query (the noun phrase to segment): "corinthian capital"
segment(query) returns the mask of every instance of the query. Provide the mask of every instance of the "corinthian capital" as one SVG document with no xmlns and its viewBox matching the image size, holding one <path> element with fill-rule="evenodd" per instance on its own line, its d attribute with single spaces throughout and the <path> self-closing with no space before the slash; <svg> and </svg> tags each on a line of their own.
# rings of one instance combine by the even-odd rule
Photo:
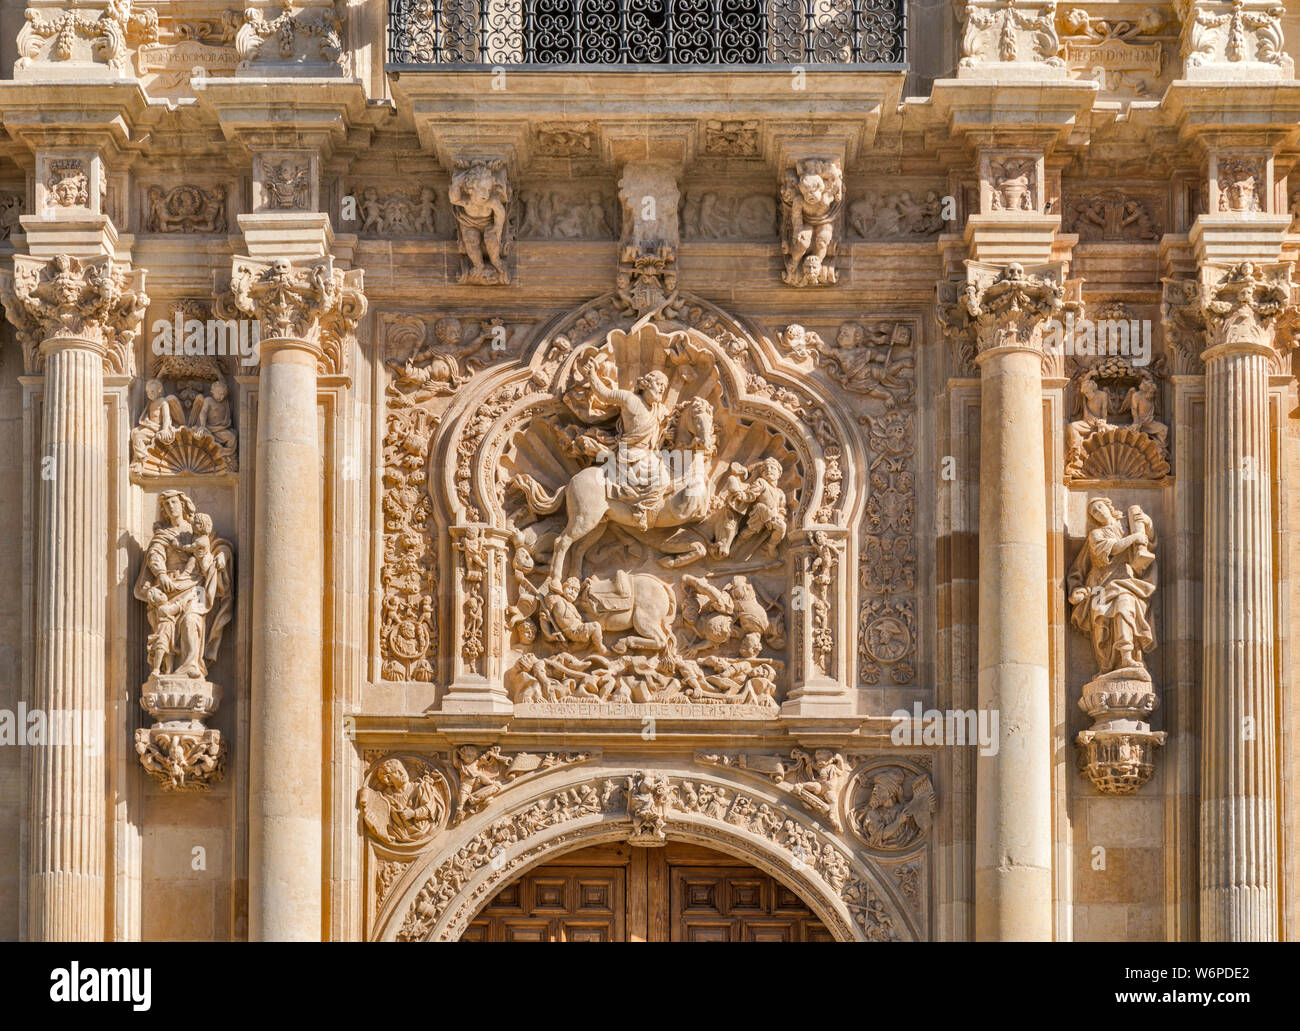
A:
<svg viewBox="0 0 1300 1031">
<path fill-rule="evenodd" d="M 344 345 L 367 310 L 367 303 L 362 290 L 363 274 L 361 270 L 335 270 L 331 256 L 306 263 L 295 263 L 288 260 L 265 262 L 249 258 L 236 258 L 227 306 L 245 316 L 258 319 L 261 340 L 287 339 L 302 342 L 317 350 L 321 374 L 343 373 L 346 351 Z"/>
<path fill-rule="evenodd" d="M 23 347 L 28 372 L 38 372 L 42 363 L 41 348 L 47 340 L 77 338 L 104 349 L 107 371 L 125 373 L 131 370 L 134 340 L 149 301 L 143 290 L 143 272 L 108 258 L 84 260 L 61 254 L 47 260 L 15 254 L 13 271 L 0 273 L 0 299 Z"/>
<path fill-rule="evenodd" d="M 1027 348 L 1042 351 L 1042 322 L 1061 315 L 1066 305 L 1065 288 L 1061 266 L 1053 265 L 1029 270 L 1015 262 L 1003 268 L 969 260 L 967 264 L 967 283 L 958 303 L 958 317 L 974 335 L 979 356 L 996 348 Z"/>
<path fill-rule="evenodd" d="M 1245 262 L 1234 265 L 1208 264 L 1201 267 L 1199 299 L 1206 327 L 1205 348 L 1202 357 L 1207 360 L 1219 353 L 1240 350 L 1264 351 L 1271 358 L 1277 357 L 1276 339 L 1278 322 L 1292 311 L 1291 263 L 1278 263 L 1263 265 Z"/>
</svg>

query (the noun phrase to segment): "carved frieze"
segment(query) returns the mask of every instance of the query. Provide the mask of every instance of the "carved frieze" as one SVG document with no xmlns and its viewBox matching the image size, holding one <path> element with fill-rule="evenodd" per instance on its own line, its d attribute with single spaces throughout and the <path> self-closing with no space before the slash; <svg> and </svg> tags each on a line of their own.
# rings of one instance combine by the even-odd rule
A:
<svg viewBox="0 0 1300 1031">
<path fill-rule="evenodd" d="M 707 188 L 693 186 L 687 188 L 682 211 L 682 238 L 693 240 L 758 240 L 774 238 L 778 230 L 776 197 L 770 192 L 758 192 L 740 187 L 711 186 Z"/>
<path fill-rule="evenodd" d="M 368 185 L 360 188 L 354 187 L 348 196 L 355 202 L 355 217 L 346 220 L 356 224 L 358 236 L 388 238 L 442 236 L 441 223 L 437 194 L 431 186 L 401 190 L 390 190 Z"/>
<path fill-rule="evenodd" d="M 24 11 L 25 23 L 18 34 L 15 72 L 31 72 L 46 64 L 103 65 L 117 73 L 129 72 L 130 46 L 153 42 L 158 39 L 158 14 L 155 9 L 127 0 L 106 0 L 87 9 L 78 6 L 68 9 L 58 5 L 39 4 Z"/>
<path fill-rule="evenodd" d="M 1054 0 L 1031 2 L 1024 0 L 964 0 L 959 9 L 962 25 L 960 69 L 996 73 L 998 66 L 1017 66 L 1041 72 L 1045 69 L 1064 69 L 1060 40 L 1055 23 L 1057 6 Z"/>
<path fill-rule="evenodd" d="M 344 48 L 342 36 L 346 13 L 346 0 L 330 0 L 320 4 L 302 3 L 296 7 L 288 3 L 279 4 L 280 13 L 268 19 L 267 11 L 275 11 L 275 6 L 245 8 L 243 22 L 235 35 L 235 47 L 239 57 L 241 69 L 257 69 L 273 75 L 278 67 L 314 67 L 323 69 L 316 74 L 351 75 L 351 53 Z"/>
<path fill-rule="evenodd" d="M 228 230 L 226 187 L 219 184 L 208 188 L 192 184 L 179 185 L 169 189 L 155 183 L 145 189 L 146 218 L 144 227 L 148 233 L 219 233 Z"/>
<path fill-rule="evenodd" d="M 598 186 L 549 188 L 531 187 L 520 191 L 520 203 L 522 213 L 519 234 L 520 239 L 551 240 L 607 240 L 615 237 L 611 215 L 613 204 Z"/>
<path fill-rule="evenodd" d="M 1270 78 L 1289 79 L 1294 75 L 1294 63 L 1286 53 L 1282 20 L 1286 8 L 1275 0 L 1174 0 L 1174 8 L 1181 22 L 1180 51 L 1183 58 L 1186 77 L 1199 79 Z"/>
<path fill-rule="evenodd" d="M 1062 31 L 1063 56 L 1070 71 L 1079 77 L 1096 81 L 1104 92 L 1122 96 L 1143 98 L 1156 95 L 1165 63 L 1165 47 L 1171 47 L 1176 38 L 1177 26 L 1170 27 L 1166 13 L 1155 7 L 1147 7 L 1137 18 L 1105 19 L 1095 18 L 1079 7 L 1058 8 L 1058 16 Z"/>
<path fill-rule="evenodd" d="M 856 237 L 867 240 L 909 240 L 933 238 L 945 229 L 944 204 L 940 191 L 931 189 L 924 192 L 907 190 L 895 192 L 869 191 L 848 205 L 848 224 L 850 232 Z"/>
<path fill-rule="evenodd" d="M 1157 241 L 1163 233 L 1163 222 L 1157 213 L 1163 206 L 1157 197 L 1136 195 L 1129 190 L 1108 190 L 1088 191 L 1079 189 L 1067 192 L 1064 203 L 1063 228 L 1068 232 L 1076 233 L 1082 242 L 1101 241 Z"/>
<path fill-rule="evenodd" d="M 704 138 L 704 152 L 710 155 L 736 157 L 757 157 L 759 145 L 759 125 L 757 121 L 745 120 L 710 120 L 705 123 Z"/>
<path fill-rule="evenodd" d="M 21 232 L 21 224 L 19 220 L 26 208 L 26 199 L 24 194 L 20 192 L 0 192 L 0 241 L 10 240 L 15 232 Z"/>
</svg>

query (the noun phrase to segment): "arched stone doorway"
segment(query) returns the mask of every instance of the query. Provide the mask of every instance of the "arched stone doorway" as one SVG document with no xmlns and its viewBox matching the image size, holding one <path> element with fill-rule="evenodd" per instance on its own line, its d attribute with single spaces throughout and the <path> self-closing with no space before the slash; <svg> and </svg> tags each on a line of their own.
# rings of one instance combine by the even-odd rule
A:
<svg viewBox="0 0 1300 1031">
<path fill-rule="evenodd" d="M 533 868 L 500 889 L 468 925 L 461 941 L 834 941 L 832 934 L 797 893 L 774 877 L 739 858 L 688 842 L 670 841 L 660 847 L 635 847 L 624 842 L 587 846 Z"/>
</svg>

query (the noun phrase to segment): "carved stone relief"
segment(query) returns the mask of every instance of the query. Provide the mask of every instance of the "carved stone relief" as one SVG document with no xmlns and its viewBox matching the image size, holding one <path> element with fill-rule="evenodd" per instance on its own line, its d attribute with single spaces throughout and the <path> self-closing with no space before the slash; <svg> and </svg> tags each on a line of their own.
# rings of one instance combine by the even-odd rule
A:
<svg viewBox="0 0 1300 1031">
<path fill-rule="evenodd" d="M 586 187 L 547 188 L 533 187 L 521 191 L 520 200 L 522 214 L 519 235 L 521 239 L 556 240 L 578 239 L 593 240 L 606 240 L 615 238 L 612 216 L 613 204 L 598 186 Z"/>
<path fill-rule="evenodd" d="M 1249 213 L 1265 210 L 1264 193 L 1268 186 L 1267 163 L 1263 157 L 1231 156 L 1219 156 L 1216 160 L 1216 191 L 1218 212 Z"/>
<path fill-rule="evenodd" d="M 1174 7 L 1182 25 L 1180 47 L 1188 77 L 1226 79 L 1262 73 L 1278 78 L 1292 78 L 1295 63 L 1284 51 L 1284 35 L 1281 20 L 1286 8 L 1273 0 L 1174 0 Z"/>
<path fill-rule="evenodd" d="M 921 884 L 918 862 L 865 867 L 828 824 L 815 815 L 810 821 L 768 800 L 760 786 L 774 779 L 764 771 L 759 777 L 760 790 L 748 792 L 733 784 L 652 770 L 612 772 L 540 794 L 535 800 L 486 824 L 452 851 L 439 853 L 418 874 L 425 879 L 416 892 L 405 875 L 399 909 L 382 918 L 383 936 L 403 941 L 455 938 L 485 899 L 559 843 L 592 838 L 605 841 L 617 836 L 639 846 L 656 846 L 679 834 L 695 840 L 722 839 L 756 857 L 770 854 L 822 903 L 821 917 L 842 937 L 873 941 L 896 941 L 917 934 L 912 921 L 922 908 L 907 892 L 906 883 L 918 894 Z M 803 801 L 821 799 L 825 780 L 799 780 Z M 820 760 L 839 777 L 844 758 L 835 752 Z M 883 869 L 890 869 L 896 889 L 884 887 Z"/>
<path fill-rule="evenodd" d="M 449 198 L 457 225 L 460 248 L 463 258 L 459 282 L 478 285 L 505 285 L 511 279 L 506 263 L 511 247 L 510 209 L 512 193 L 505 162 L 495 161 L 456 161 L 449 188 Z"/>
<path fill-rule="evenodd" d="M 592 124 L 588 122 L 546 122 L 538 124 L 536 132 L 538 153 L 548 156 L 561 157 L 578 157 L 591 155 L 595 149 L 596 137 Z"/>
<path fill-rule="evenodd" d="M 222 696 L 221 688 L 207 679 L 209 663 L 214 662 L 233 615 L 234 554 L 230 543 L 214 534 L 212 517 L 197 511 L 190 497 L 178 490 L 166 490 L 158 496 L 158 517 L 134 587 L 134 597 L 146 605 L 150 632 L 146 643 L 150 674 L 142 689 L 141 706 L 154 718 L 153 726 L 136 730 L 135 746 L 143 767 L 166 790 L 184 791 L 205 789 L 222 777 L 226 745 L 218 731 L 206 728 L 205 721 L 217 710 Z"/>
<path fill-rule="evenodd" d="M 233 473 L 238 470 L 237 436 L 233 426 L 228 386 L 223 378 L 217 377 L 209 383 L 185 384 L 179 394 L 166 394 L 163 381 L 153 377 L 145 382 L 146 403 L 130 435 L 132 472 L 139 475 L 180 475 Z"/>
<path fill-rule="evenodd" d="M 1099 674 L 1085 686 L 1078 705 L 1095 723 L 1078 735 L 1079 768 L 1103 794 L 1127 794 L 1137 791 L 1154 773 L 1154 750 L 1165 742 L 1164 732 L 1152 732 L 1148 721 L 1159 701 L 1142 656 L 1157 644 L 1150 616 L 1151 599 L 1156 590 L 1155 561 L 1156 538 L 1153 521 L 1139 506 L 1131 505 L 1125 515 L 1107 498 L 1094 498 L 1087 503 L 1087 525 L 1081 549 L 1069 571 L 1066 584 L 1073 627 L 1089 637 Z"/>
<path fill-rule="evenodd" d="M 302 4 L 296 12 L 290 4 L 281 4 L 281 14 L 269 19 L 261 8 L 249 6 L 244 12 L 244 20 L 235 37 L 235 46 L 239 56 L 241 69 L 265 66 L 264 74 L 273 74 L 274 66 L 326 65 L 336 74 L 351 75 L 351 53 L 345 49 L 342 40 L 343 24 L 346 17 L 346 0 L 333 0 L 319 5 Z"/>
<path fill-rule="evenodd" d="M 26 200 L 24 194 L 20 192 L 2 192 L 0 196 L 0 240 L 10 240 L 15 232 L 21 232 L 21 224 L 19 220 L 26 208 Z"/>
<path fill-rule="evenodd" d="M 851 233 L 858 238 L 869 240 L 905 240 L 934 237 L 945 229 L 946 221 L 943 216 L 943 201 L 940 191 L 931 189 L 922 194 L 918 191 L 868 192 L 850 203 L 848 209 L 848 223 Z"/>
<path fill-rule="evenodd" d="M 834 284 L 838 279 L 834 259 L 843 229 L 843 170 L 838 160 L 809 158 L 798 161 L 784 173 L 780 189 L 782 246 L 786 257 L 783 281 L 792 286 L 822 286 Z"/>
<path fill-rule="evenodd" d="M 106 369 L 116 373 L 131 373 L 134 361 L 134 341 L 149 302 L 142 285 L 142 273 L 112 259 L 82 260 L 62 253 L 47 260 L 26 255 L 14 255 L 12 273 L 0 275 L 0 297 L 24 352 L 26 370 L 34 375 L 42 370 L 40 346 L 45 339 L 60 336 L 76 336 L 104 343 L 106 350 Z"/>
<path fill-rule="evenodd" d="M 145 226 L 147 232 L 162 233 L 219 233 L 228 230 L 226 188 L 220 184 L 209 188 L 191 184 L 176 186 L 168 189 L 154 183 L 145 190 L 147 216 Z"/>
<path fill-rule="evenodd" d="M 704 150 L 706 154 L 719 156 L 746 157 L 757 156 L 759 144 L 758 135 L 759 126 L 757 121 L 741 120 L 710 120 L 705 123 L 704 142 Z"/>
<path fill-rule="evenodd" d="M 1071 381 L 1075 417 L 1066 428 L 1065 482 L 1080 480 L 1161 480 L 1170 474 L 1168 426 L 1156 418 L 1160 395 L 1159 364 L 1152 368 L 1138 367 L 1116 354 L 1094 360 L 1079 370 Z M 1115 421 L 1112 416 L 1128 417 L 1126 422 Z"/>
<path fill-rule="evenodd" d="M 432 187 L 403 190 L 382 190 L 374 185 L 358 188 L 354 187 L 350 195 L 356 199 L 358 236 L 388 238 L 420 236 L 429 237 L 441 235 L 437 196 Z"/>
<path fill-rule="evenodd" d="M 1130 97 L 1144 98 L 1156 95 L 1165 62 L 1165 51 L 1176 39 L 1177 26 L 1170 26 L 1166 13 L 1155 7 L 1147 7 L 1137 18 L 1103 19 L 1094 18 L 1085 10 L 1076 7 L 1058 9 L 1065 63 L 1077 77 L 1096 80 L 1104 92 Z"/>
<path fill-rule="evenodd" d="M 1067 232 L 1077 233 L 1081 241 L 1157 241 L 1163 233 L 1162 220 L 1158 214 L 1163 207 L 1158 198 L 1135 195 L 1129 190 L 1113 190 L 1087 191 L 1067 192 L 1064 203 L 1063 226 Z"/>
<path fill-rule="evenodd" d="M 66 10 L 29 8 L 24 12 L 25 22 L 18 35 L 15 72 L 29 72 L 44 64 L 67 63 L 85 65 L 102 64 L 117 72 L 128 71 L 130 45 L 156 41 L 158 34 L 158 14 L 156 10 L 127 0 L 109 0 L 100 11 Z"/>
<path fill-rule="evenodd" d="M 749 240 L 774 238 L 778 230 L 776 198 L 769 192 L 756 192 L 742 188 L 717 187 L 688 187 L 682 211 L 682 238 L 696 240 Z"/>
<path fill-rule="evenodd" d="M 976 69 L 989 65 L 1036 65 L 1048 68 L 1064 68 L 1064 61 L 1059 55 L 1061 47 L 1055 23 L 1057 6 L 1054 0 L 1027 3 L 1003 0 L 964 0 L 959 11 L 962 21 L 960 69 Z"/>
</svg>

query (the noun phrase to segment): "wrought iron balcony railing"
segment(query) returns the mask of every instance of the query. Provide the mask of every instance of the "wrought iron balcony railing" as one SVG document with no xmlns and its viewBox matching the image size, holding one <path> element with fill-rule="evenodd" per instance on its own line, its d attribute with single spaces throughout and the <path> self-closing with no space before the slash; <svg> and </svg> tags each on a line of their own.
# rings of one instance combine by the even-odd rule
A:
<svg viewBox="0 0 1300 1031">
<path fill-rule="evenodd" d="M 471 66 L 607 66 L 896 65 L 905 62 L 905 0 L 389 0 L 388 62 L 398 65 Z"/>
</svg>

